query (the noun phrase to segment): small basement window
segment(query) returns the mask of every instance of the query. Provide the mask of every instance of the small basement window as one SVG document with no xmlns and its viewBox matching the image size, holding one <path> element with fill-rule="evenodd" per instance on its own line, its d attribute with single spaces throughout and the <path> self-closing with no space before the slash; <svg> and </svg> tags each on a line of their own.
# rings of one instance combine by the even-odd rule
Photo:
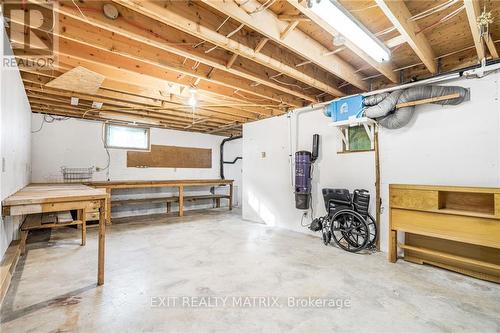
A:
<svg viewBox="0 0 500 333">
<path fill-rule="evenodd" d="M 122 126 L 106 124 L 105 133 L 105 144 L 107 148 L 131 149 L 140 150 L 150 150 L 150 132 L 149 128 L 134 127 Z"/>
</svg>

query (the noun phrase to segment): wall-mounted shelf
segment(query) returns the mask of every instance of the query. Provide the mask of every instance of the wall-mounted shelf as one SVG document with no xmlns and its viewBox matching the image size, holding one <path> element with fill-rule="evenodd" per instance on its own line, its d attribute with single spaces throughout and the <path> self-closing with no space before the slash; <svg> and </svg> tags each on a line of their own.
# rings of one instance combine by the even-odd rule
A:
<svg viewBox="0 0 500 333">
<path fill-rule="evenodd" d="M 349 128 L 357 126 L 363 126 L 370 140 L 371 148 L 373 150 L 375 145 L 374 140 L 375 134 L 375 130 L 376 122 L 372 119 L 365 117 L 359 118 L 352 118 L 347 120 L 334 122 L 329 124 L 329 126 L 334 127 L 338 130 L 345 147 L 345 150 L 348 151 L 349 149 Z"/>
</svg>

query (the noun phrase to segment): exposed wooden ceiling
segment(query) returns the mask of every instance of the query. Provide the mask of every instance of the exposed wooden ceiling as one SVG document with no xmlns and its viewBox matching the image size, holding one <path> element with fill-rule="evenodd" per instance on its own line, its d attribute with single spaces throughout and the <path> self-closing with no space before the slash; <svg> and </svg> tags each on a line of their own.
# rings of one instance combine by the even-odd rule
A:
<svg viewBox="0 0 500 333">
<path fill-rule="evenodd" d="M 60 1 L 57 10 L 59 25 L 54 34 L 59 38 L 58 65 L 52 70 L 21 68 L 21 74 L 33 112 L 89 119 L 118 119 L 121 115 L 152 126 L 224 135 L 240 134 L 242 123 L 282 114 L 292 108 L 345 95 L 396 84 L 475 64 L 483 57 L 497 58 L 496 42 L 500 39 L 500 1 L 454 0 L 424 1 L 357 1 L 339 0 L 351 13 L 391 49 L 391 61 L 383 64 L 375 62 L 365 52 L 348 41 L 339 47 L 333 44 L 334 30 L 319 18 L 303 3 L 295 0 L 155 1 L 124 0 L 104 1 L 80 1 Z M 106 77 L 96 94 L 88 94 L 46 86 L 49 82 L 76 67 L 82 67 Z M 490 38 L 484 46 L 474 26 L 474 19 L 484 7 L 496 18 L 490 26 Z M 104 16 L 103 6 L 110 3 L 118 9 L 119 15 L 115 21 Z M 193 93 L 199 102 L 194 109 L 187 104 Z M 79 97 L 79 106 L 70 105 L 70 97 Z M 91 108 L 92 102 L 103 102 L 101 110 Z M 26 59 L 22 50 L 14 50 L 18 59 Z"/>
</svg>

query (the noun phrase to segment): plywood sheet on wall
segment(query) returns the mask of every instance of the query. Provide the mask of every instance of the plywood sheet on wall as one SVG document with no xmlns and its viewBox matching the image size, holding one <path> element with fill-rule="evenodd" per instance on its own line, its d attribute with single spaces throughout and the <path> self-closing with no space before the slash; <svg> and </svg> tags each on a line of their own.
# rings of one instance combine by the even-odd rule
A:
<svg viewBox="0 0 500 333">
<path fill-rule="evenodd" d="M 127 151 L 127 167 L 144 167 L 167 168 L 212 168 L 212 149 L 186 147 L 155 145 L 151 145 L 151 151 L 147 152 L 131 151 Z"/>
</svg>

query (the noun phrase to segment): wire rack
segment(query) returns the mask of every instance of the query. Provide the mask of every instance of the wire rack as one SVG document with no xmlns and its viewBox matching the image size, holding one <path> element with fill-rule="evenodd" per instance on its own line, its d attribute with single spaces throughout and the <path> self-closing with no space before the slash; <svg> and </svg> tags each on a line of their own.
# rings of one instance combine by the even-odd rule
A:
<svg viewBox="0 0 500 333">
<path fill-rule="evenodd" d="M 79 182 L 92 179 L 94 170 L 94 167 L 84 168 L 72 168 L 62 167 L 61 169 L 63 176 L 64 181 L 67 182 Z"/>
</svg>

